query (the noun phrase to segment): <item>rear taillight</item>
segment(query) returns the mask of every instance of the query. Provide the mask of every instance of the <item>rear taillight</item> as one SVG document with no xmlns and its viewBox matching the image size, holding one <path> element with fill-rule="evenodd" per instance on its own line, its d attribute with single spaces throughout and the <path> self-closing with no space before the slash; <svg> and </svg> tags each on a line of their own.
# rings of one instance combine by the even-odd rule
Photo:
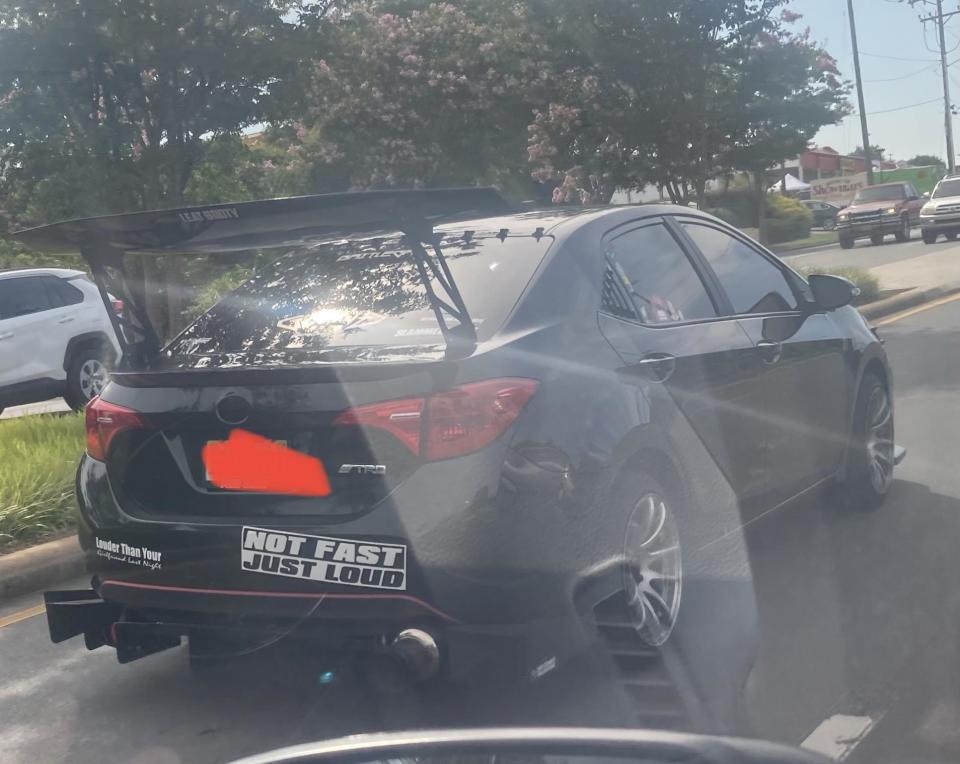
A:
<svg viewBox="0 0 960 764">
<path fill-rule="evenodd" d="M 342 412 L 333 423 L 338 426 L 354 425 L 382 430 L 393 434 L 415 455 L 422 455 L 428 460 L 440 460 L 473 452 L 491 443 L 512 424 L 537 389 L 537 380 L 518 378 L 505 378 L 469 383 L 430 396 L 389 401 L 361 406 Z"/>
<path fill-rule="evenodd" d="M 123 430 L 145 427 L 144 422 L 140 414 L 130 409 L 104 401 L 95 396 L 87 405 L 85 411 L 86 447 L 87 453 L 93 458 L 101 461 L 105 461 L 111 443 L 116 434 Z"/>
</svg>

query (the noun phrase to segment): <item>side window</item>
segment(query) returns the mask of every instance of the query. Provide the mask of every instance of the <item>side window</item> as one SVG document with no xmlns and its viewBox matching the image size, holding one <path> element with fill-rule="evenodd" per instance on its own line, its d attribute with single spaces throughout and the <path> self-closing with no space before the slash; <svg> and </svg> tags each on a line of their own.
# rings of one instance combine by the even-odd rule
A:
<svg viewBox="0 0 960 764">
<path fill-rule="evenodd" d="M 609 242 L 607 250 L 608 264 L 602 292 L 603 309 L 615 315 L 652 324 L 668 323 L 715 317 L 717 314 L 707 291 L 685 252 L 662 223 L 635 229 L 618 236 Z"/>
<path fill-rule="evenodd" d="M 10 318 L 51 309 L 52 306 L 41 277 L 19 277 L 0 280 L 0 318 Z"/>
<path fill-rule="evenodd" d="M 67 281 L 58 277 L 42 277 L 49 293 L 52 307 L 59 307 L 82 303 L 84 299 L 84 295 L 82 291 Z"/>
<path fill-rule="evenodd" d="M 738 239 L 716 228 L 694 223 L 682 223 L 685 229 L 710 265 L 728 296 L 736 314 L 755 314 L 791 311 L 798 309 L 798 301 L 783 271 L 759 253 Z"/>
</svg>

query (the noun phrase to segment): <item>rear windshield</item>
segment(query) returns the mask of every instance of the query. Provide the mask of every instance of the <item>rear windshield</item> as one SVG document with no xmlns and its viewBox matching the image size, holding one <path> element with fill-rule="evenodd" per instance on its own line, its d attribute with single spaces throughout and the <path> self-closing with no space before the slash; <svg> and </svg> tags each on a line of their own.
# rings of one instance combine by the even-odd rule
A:
<svg viewBox="0 0 960 764">
<path fill-rule="evenodd" d="M 287 251 L 189 325 L 166 349 L 166 357 L 175 361 L 193 360 L 190 366 L 218 366 L 257 362 L 268 363 L 370 359 L 389 360 L 411 348 L 422 353 L 427 346 L 444 347 L 441 332 L 413 259 L 401 237 L 333 243 Z M 548 236 L 460 233 L 442 235 L 441 248 L 481 340 L 491 337 L 507 318 L 553 240 Z M 448 317 L 448 325 L 455 326 L 457 321 Z"/>
</svg>

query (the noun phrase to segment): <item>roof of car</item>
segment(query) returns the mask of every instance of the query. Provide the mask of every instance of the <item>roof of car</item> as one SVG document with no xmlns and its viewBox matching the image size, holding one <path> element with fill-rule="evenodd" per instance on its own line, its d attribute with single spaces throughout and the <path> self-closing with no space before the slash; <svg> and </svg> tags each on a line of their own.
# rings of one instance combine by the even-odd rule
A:
<svg viewBox="0 0 960 764">
<path fill-rule="evenodd" d="M 0 270 L 0 279 L 4 278 L 30 276 L 45 275 L 50 275 L 65 279 L 74 278 L 86 275 L 83 271 L 71 269 L 45 267 L 43 268 L 13 269 L 7 270 Z"/>
</svg>

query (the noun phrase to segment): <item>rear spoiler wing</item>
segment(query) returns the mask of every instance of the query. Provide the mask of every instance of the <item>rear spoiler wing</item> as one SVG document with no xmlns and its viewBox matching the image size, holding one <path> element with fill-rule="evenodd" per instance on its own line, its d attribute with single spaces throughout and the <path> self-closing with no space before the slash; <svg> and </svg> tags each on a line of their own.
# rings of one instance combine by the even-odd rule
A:
<svg viewBox="0 0 960 764">
<path fill-rule="evenodd" d="M 147 314 L 143 278 L 134 278 L 124 263 L 124 255 L 204 255 L 300 245 L 358 235 L 403 232 L 445 341 L 448 356 L 471 351 L 476 342 L 476 330 L 434 234 L 434 226 L 443 222 L 508 214 L 517 211 L 492 187 L 419 190 L 350 192 L 120 214 L 64 221 L 14 232 L 14 238 L 31 247 L 50 253 L 80 252 L 89 265 L 124 351 L 126 364 L 150 365 L 162 346 Z M 134 342 L 110 306 L 109 292 L 123 293 L 141 339 Z M 448 317 L 458 322 L 451 328 Z"/>
</svg>

